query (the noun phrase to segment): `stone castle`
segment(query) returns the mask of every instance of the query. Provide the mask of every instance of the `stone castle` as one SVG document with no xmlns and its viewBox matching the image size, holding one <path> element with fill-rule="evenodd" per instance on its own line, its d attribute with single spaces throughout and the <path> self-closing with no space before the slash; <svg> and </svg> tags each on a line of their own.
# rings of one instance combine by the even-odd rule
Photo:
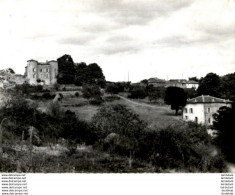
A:
<svg viewBox="0 0 235 195">
<path fill-rule="evenodd" d="M 58 67 L 58 62 L 53 60 L 51 61 L 47 61 L 44 63 L 39 62 L 35 60 L 29 60 L 27 61 L 27 65 L 25 68 L 25 76 L 28 83 L 32 85 L 42 84 L 47 85 L 52 85 L 57 83 Z"/>
</svg>

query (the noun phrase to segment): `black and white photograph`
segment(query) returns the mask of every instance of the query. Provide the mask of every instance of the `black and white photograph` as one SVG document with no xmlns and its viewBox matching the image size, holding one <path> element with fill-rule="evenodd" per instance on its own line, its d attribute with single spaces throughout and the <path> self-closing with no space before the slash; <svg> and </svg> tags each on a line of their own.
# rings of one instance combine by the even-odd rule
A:
<svg viewBox="0 0 235 195">
<path fill-rule="evenodd" d="M 0 173 L 18 173 L 85 174 L 143 174 L 147 174 L 224 173 L 235 173 L 235 167 L 235 11 L 235 0 L 229 0 L 25 0 L 0 0 L 0 53 Z"/>
</svg>

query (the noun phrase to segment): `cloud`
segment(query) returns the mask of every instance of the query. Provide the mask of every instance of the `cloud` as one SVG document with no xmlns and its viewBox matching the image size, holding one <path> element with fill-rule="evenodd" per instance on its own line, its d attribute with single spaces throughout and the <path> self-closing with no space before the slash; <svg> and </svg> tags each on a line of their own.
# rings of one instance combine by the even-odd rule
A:
<svg viewBox="0 0 235 195">
<path fill-rule="evenodd" d="M 235 22 L 234 25 L 225 26 L 223 25 L 209 25 L 203 29 L 204 32 L 209 35 L 216 37 L 220 37 L 224 39 L 233 38 L 235 38 L 234 35 L 235 37 Z"/>
<path fill-rule="evenodd" d="M 213 42 L 214 39 L 211 37 L 206 37 L 194 38 L 189 38 L 185 36 L 181 35 L 173 35 L 171 36 L 165 37 L 158 40 L 154 43 L 154 45 L 158 45 L 163 46 L 176 48 L 174 47 L 182 47 L 182 46 L 186 47 L 198 45 L 208 43 Z"/>
<path fill-rule="evenodd" d="M 37 39 L 48 38 L 54 36 L 52 33 L 46 33 L 38 32 L 40 33 L 35 32 L 33 33 L 31 33 L 27 35 L 24 35 L 25 38 L 30 40 L 33 39 L 33 40 Z"/>
<path fill-rule="evenodd" d="M 115 46 L 115 43 L 114 45 L 110 45 L 103 48 L 101 50 L 102 53 L 108 55 L 124 54 L 122 53 L 128 54 L 126 53 L 130 54 L 138 52 L 140 49 L 141 48 L 134 46 L 136 45 L 123 45 Z"/>
<path fill-rule="evenodd" d="M 59 39 L 58 42 L 58 43 L 62 44 L 77 45 L 86 45 L 96 38 L 97 37 L 95 37 L 90 34 L 85 34 L 81 35 L 78 35 L 74 36 L 76 35 L 66 37 L 64 38 Z"/>
<path fill-rule="evenodd" d="M 131 25 L 145 25 L 155 19 L 155 18 L 165 16 L 186 7 L 190 5 L 193 1 L 189 0 L 176 1 L 174 0 L 163 0 L 155 1 L 151 0 L 147 1 L 143 1 L 139 0 L 135 1 L 121 1 L 112 0 L 108 1 L 97 1 L 95 7 L 94 5 L 94 10 L 101 13 L 105 16 L 109 17 L 113 19 L 117 22 L 122 24 Z"/>
<path fill-rule="evenodd" d="M 130 54 L 135 53 L 141 50 L 140 43 L 140 41 L 138 41 L 134 38 L 127 35 L 119 35 L 113 34 L 115 35 L 108 36 L 104 41 L 102 45 L 102 47 L 97 48 L 98 51 L 106 55 L 110 55 L 123 54 Z"/>
</svg>

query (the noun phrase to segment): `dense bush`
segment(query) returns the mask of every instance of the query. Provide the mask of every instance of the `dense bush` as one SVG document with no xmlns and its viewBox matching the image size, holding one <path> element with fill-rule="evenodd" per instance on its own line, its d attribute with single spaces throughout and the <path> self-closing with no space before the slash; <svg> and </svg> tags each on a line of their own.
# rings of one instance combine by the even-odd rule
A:
<svg viewBox="0 0 235 195">
<path fill-rule="evenodd" d="M 206 172 L 207 171 L 218 172 L 224 170 L 225 166 L 223 156 L 219 155 L 214 155 L 216 148 L 211 143 L 211 139 L 207 133 L 206 128 L 195 123 L 190 123 L 178 125 L 159 130 L 154 131 L 146 129 L 146 124 L 138 118 L 138 116 L 124 106 L 122 105 L 113 105 L 111 106 L 103 106 L 93 118 L 92 123 L 95 127 L 100 135 L 99 140 L 95 145 L 98 149 L 100 149 L 128 157 L 130 156 L 149 162 L 158 169 L 175 169 L 195 172 L 196 171 Z"/>
<path fill-rule="evenodd" d="M 85 143 L 89 144 L 95 141 L 96 137 L 95 131 L 87 122 L 81 121 L 76 117 L 75 113 L 69 111 L 65 112 L 61 109 L 58 104 L 51 103 L 48 107 L 48 112 L 44 113 L 40 112 L 35 104 L 31 104 L 22 98 L 20 97 L 14 97 L 9 100 L 6 103 L 0 110 L 0 120 L 6 117 L 8 118 L 8 125 L 6 128 L 11 130 L 16 136 L 20 136 L 24 130 L 28 138 L 28 130 L 31 125 L 38 131 L 38 135 L 44 143 L 48 141 L 54 141 L 60 138 L 64 138 L 70 140 L 72 140 L 76 143 Z"/>
<path fill-rule="evenodd" d="M 146 95 L 148 95 L 145 87 L 142 87 L 138 86 L 136 87 L 132 87 L 134 88 L 130 91 L 130 95 L 128 96 L 129 98 L 138 99 L 142 99 L 146 97 L 148 96 Z"/>
<path fill-rule="evenodd" d="M 165 95 L 165 93 L 166 89 L 163 87 L 159 87 L 147 86 L 146 89 L 148 93 L 149 100 L 150 102 L 152 101 L 156 102 L 160 100 L 160 99 L 164 99 Z"/>
<path fill-rule="evenodd" d="M 43 93 L 42 98 L 49 100 L 50 99 L 52 99 L 56 96 L 54 95 L 50 95 L 52 94 L 45 92 L 47 93 Z"/>
<path fill-rule="evenodd" d="M 220 108 L 216 114 L 214 114 L 214 119 L 215 119 L 213 124 L 215 129 L 218 130 L 218 135 L 215 140 L 217 145 L 221 147 L 222 151 L 226 156 L 227 160 L 234 162 L 235 162 L 235 156 L 234 152 L 235 144 L 234 139 L 235 133 L 234 128 L 235 130 L 235 120 L 234 122 L 235 116 L 235 105 L 234 102 L 232 108 L 225 107 L 225 106 Z"/>
<path fill-rule="evenodd" d="M 43 86 L 39 85 L 31 85 L 27 83 L 25 83 L 21 85 L 16 85 L 15 89 L 16 93 L 19 93 L 17 94 L 21 93 L 27 95 L 31 94 L 29 93 L 42 92 L 43 90 Z"/>
</svg>

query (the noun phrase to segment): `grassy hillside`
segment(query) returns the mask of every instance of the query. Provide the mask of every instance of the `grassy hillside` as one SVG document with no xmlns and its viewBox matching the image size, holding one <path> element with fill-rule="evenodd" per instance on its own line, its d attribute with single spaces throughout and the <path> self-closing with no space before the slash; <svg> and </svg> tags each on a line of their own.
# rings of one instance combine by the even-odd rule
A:
<svg viewBox="0 0 235 195">
<path fill-rule="evenodd" d="M 141 119 L 147 122 L 149 127 L 154 129 L 159 128 L 164 128 L 168 126 L 178 122 L 181 118 L 181 116 L 176 116 L 174 115 L 174 111 L 171 110 L 169 106 L 165 105 L 160 106 L 158 105 L 150 105 L 143 103 L 135 101 L 130 100 L 128 101 L 124 99 L 119 99 L 121 100 L 116 100 L 112 102 L 107 102 L 104 104 L 122 104 L 126 106 L 130 109 L 132 110 L 139 115 L 140 119 Z M 79 118 L 83 120 L 90 121 L 92 117 L 95 113 L 96 114 L 99 108 L 98 106 L 90 105 L 87 100 L 82 97 L 65 97 L 62 102 L 61 105 L 64 109 L 68 109 L 76 113 L 76 114 Z"/>
</svg>

